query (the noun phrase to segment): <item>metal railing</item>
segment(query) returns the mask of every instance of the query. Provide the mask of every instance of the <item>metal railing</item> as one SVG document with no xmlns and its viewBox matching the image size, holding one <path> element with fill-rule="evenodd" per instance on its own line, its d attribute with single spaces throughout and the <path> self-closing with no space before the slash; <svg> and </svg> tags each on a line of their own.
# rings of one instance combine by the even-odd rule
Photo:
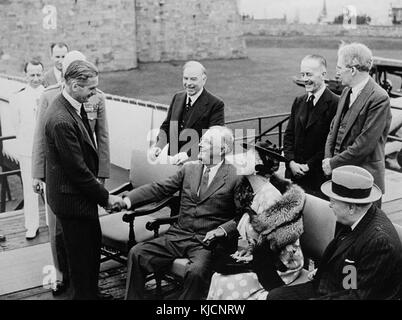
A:
<svg viewBox="0 0 402 320">
<path fill-rule="evenodd" d="M 249 140 L 253 139 L 256 141 L 260 141 L 263 137 L 270 136 L 277 136 L 278 146 L 281 149 L 283 145 L 283 139 L 284 131 L 283 127 L 290 117 L 290 113 L 280 113 L 282 114 L 268 115 L 261 116 L 239 119 L 233 120 L 225 122 L 226 125 L 230 125 L 249 122 L 254 121 L 258 121 L 258 134 L 254 135 L 236 138 L 235 140 L 245 139 Z M 262 126 L 262 120 L 269 120 L 276 119 L 279 118 L 283 118 L 267 129 L 263 131 Z M 272 131 L 276 129 L 278 131 Z"/>
</svg>

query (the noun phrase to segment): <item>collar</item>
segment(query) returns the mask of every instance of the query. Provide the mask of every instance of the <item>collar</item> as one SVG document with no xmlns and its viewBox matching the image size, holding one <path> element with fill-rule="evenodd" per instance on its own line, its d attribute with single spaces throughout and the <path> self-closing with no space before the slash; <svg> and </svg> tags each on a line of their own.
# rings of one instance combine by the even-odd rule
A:
<svg viewBox="0 0 402 320">
<path fill-rule="evenodd" d="M 197 100 L 204 90 L 204 88 L 203 88 L 200 90 L 195 95 L 191 96 L 188 96 L 187 94 L 186 105 L 188 101 L 188 99 L 190 99 L 191 103 L 191 105 L 192 107 Z"/>
<path fill-rule="evenodd" d="M 369 74 L 366 78 L 354 86 L 352 88 L 352 95 L 356 97 L 358 96 L 368 82 L 370 78 Z"/>
<path fill-rule="evenodd" d="M 223 163 L 223 160 L 217 164 L 213 165 L 212 164 L 209 168 L 210 170 L 208 182 L 208 186 L 211 183 L 217 172 Z M 205 165 L 203 165 L 203 174 L 205 173 L 207 166 Z"/>
<path fill-rule="evenodd" d="M 351 226 L 352 231 L 355 229 L 358 224 L 367 213 L 369 211 L 367 211 Z M 370 211 L 370 208 L 369 209 Z"/>
<path fill-rule="evenodd" d="M 78 115 L 80 115 L 81 105 L 81 103 L 76 100 L 68 94 L 67 90 L 64 88 L 62 92 L 62 94 L 65 98 L 72 106 L 74 108 Z"/>
<path fill-rule="evenodd" d="M 54 74 L 57 81 L 59 84 L 61 81 L 61 71 L 59 70 L 54 66 L 53 69 Z"/>
<path fill-rule="evenodd" d="M 36 88 L 34 88 L 29 85 L 27 85 L 25 89 L 27 93 L 35 95 L 41 95 L 44 90 L 44 86 L 42 85 L 41 85 Z"/>
<path fill-rule="evenodd" d="M 326 86 L 324 83 L 319 90 L 315 93 L 314 94 L 310 92 L 308 94 L 307 100 L 309 99 L 311 95 L 314 95 L 313 105 L 316 105 L 318 101 L 324 92 L 326 88 Z"/>
</svg>

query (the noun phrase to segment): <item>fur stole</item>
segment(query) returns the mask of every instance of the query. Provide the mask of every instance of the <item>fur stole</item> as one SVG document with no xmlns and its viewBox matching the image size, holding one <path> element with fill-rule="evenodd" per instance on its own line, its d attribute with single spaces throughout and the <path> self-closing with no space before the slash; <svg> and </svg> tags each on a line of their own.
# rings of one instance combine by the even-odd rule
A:
<svg viewBox="0 0 402 320">
<path fill-rule="evenodd" d="M 305 197 L 305 193 L 302 188 L 295 184 L 289 184 L 282 196 L 269 207 L 259 214 L 258 214 L 251 209 L 248 210 L 251 224 L 254 230 L 259 233 L 257 244 L 257 246 L 268 242 L 270 248 L 274 251 L 278 252 L 287 245 L 296 241 L 303 232 L 302 210 L 304 205 Z"/>
</svg>

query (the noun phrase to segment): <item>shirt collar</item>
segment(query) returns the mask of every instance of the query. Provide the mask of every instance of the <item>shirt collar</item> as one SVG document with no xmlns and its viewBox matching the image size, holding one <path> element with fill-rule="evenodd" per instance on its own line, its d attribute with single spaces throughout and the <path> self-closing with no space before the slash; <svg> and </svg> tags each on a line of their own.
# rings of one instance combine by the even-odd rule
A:
<svg viewBox="0 0 402 320">
<path fill-rule="evenodd" d="M 359 95 L 359 94 L 363 89 L 368 82 L 370 78 L 370 76 L 367 76 L 367 78 L 363 80 L 354 86 L 352 88 L 352 95 L 355 96 Z"/>
<path fill-rule="evenodd" d="M 59 70 L 54 66 L 53 69 L 55 77 L 58 83 L 62 82 L 61 81 L 61 71 Z"/>
<path fill-rule="evenodd" d="M 352 231 L 355 229 L 358 224 L 366 214 L 367 212 L 365 213 L 356 221 L 355 222 L 351 227 Z"/>
<path fill-rule="evenodd" d="M 65 98 L 72 106 L 76 111 L 79 115 L 80 113 L 81 107 L 81 103 L 79 102 L 69 95 L 65 88 L 64 88 L 62 92 L 62 94 Z"/>
<path fill-rule="evenodd" d="M 223 160 L 218 163 L 214 165 L 209 166 L 210 170 L 210 176 L 214 176 L 220 167 L 223 163 Z M 207 167 L 206 165 L 203 165 L 203 173 L 204 173 Z"/>
<path fill-rule="evenodd" d="M 196 101 L 202 93 L 204 89 L 203 87 L 201 90 L 194 95 L 192 96 L 188 96 L 187 94 L 187 98 L 186 103 L 188 103 L 188 99 L 192 100 L 191 101 L 191 105 L 193 106 Z"/>
<path fill-rule="evenodd" d="M 308 94 L 307 100 L 309 99 L 311 95 L 314 95 L 313 105 L 317 105 L 316 104 L 322 95 L 325 90 L 326 86 L 324 83 L 319 90 L 315 93 L 314 94 L 310 92 Z"/>
</svg>

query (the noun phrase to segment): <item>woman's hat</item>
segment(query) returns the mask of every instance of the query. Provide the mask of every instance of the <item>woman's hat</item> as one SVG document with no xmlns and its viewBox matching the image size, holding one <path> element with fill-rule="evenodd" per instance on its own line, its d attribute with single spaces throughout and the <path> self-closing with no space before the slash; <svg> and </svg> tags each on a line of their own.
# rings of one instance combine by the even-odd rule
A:
<svg viewBox="0 0 402 320">
<path fill-rule="evenodd" d="M 346 165 L 334 169 L 332 173 L 332 180 L 322 184 L 321 189 L 322 192 L 329 197 L 334 199 L 349 203 L 356 203 L 360 204 L 374 202 L 381 198 L 382 194 L 381 190 L 374 183 L 374 178 L 366 169 L 351 165 Z"/>
<path fill-rule="evenodd" d="M 242 148 L 247 149 L 250 147 L 254 147 L 258 152 L 260 156 L 264 155 L 281 162 L 288 162 L 288 161 L 285 157 L 281 155 L 279 149 L 271 147 L 269 147 L 273 145 L 272 144 L 269 140 L 264 141 L 260 141 L 256 143 L 249 142 L 247 143 L 242 143 Z"/>
</svg>

